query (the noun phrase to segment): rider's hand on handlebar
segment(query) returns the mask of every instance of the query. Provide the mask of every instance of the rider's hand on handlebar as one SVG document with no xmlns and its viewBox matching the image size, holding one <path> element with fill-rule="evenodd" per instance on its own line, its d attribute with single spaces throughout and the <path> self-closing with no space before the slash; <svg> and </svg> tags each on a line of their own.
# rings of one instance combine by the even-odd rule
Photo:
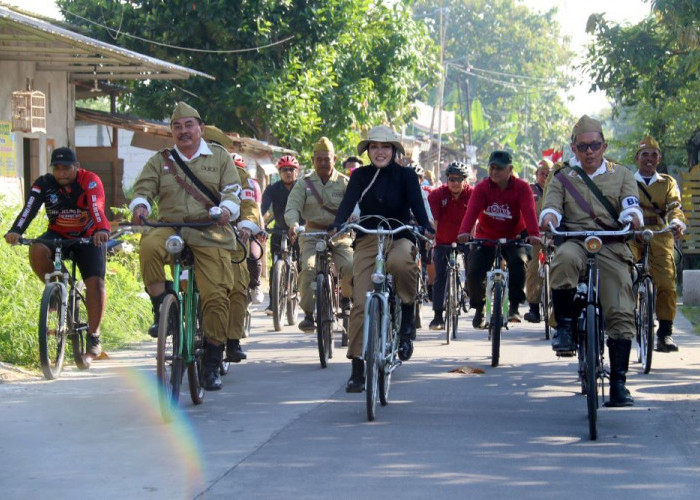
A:
<svg viewBox="0 0 700 500">
<path fill-rule="evenodd" d="M 464 244 L 468 242 L 471 238 L 469 237 L 472 236 L 468 233 L 462 233 L 458 235 L 458 241 L 460 244 Z"/>
<path fill-rule="evenodd" d="M 549 231 L 550 229 L 550 222 L 555 228 L 558 227 L 558 222 L 557 218 L 554 214 L 550 213 L 547 213 L 542 220 L 541 226 L 540 226 L 542 230 Z"/>
<path fill-rule="evenodd" d="M 542 238 L 538 236 L 530 235 L 532 236 L 527 236 L 527 240 L 530 245 L 532 245 L 539 244 L 543 242 Z"/>
<path fill-rule="evenodd" d="M 145 218 L 149 215 L 148 211 L 146 207 L 142 205 L 137 205 L 134 209 L 132 213 L 131 224 L 134 225 L 142 225 L 142 217 Z"/>
<path fill-rule="evenodd" d="M 678 224 L 672 223 L 671 226 L 671 231 L 673 235 L 675 240 L 679 240 L 682 238 L 683 234 L 683 227 Z"/>
<path fill-rule="evenodd" d="M 288 232 L 290 240 L 293 242 L 296 240 L 299 226 L 299 224 L 295 222 L 292 226 L 289 227 L 289 231 Z"/>
<path fill-rule="evenodd" d="M 92 235 L 92 239 L 94 246 L 99 247 L 104 243 L 107 243 L 109 239 L 109 233 L 105 231 L 97 231 Z"/>
<path fill-rule="evenodd" d="M 5 236 L 5 240 L 8 244 L 12 245 L 16 245 L 18 244 L 21 237 L 21 235 L 17 233 L 13 232 L 8 232 Z"/>
<path fill-rule="evenodd" d="M 231 213 L 228 208 L 224 207 L 219 207 L 221 208 L 220 215 L 215 220 L 216 225 L 223 226 L 225 226 L 229 224 L 231 220 Z"/>
<path fill-rule="evenodd" d="M 239 239 L 241 243 L 245 245 L 249 240 L 252 234 L 252 231 L 248 228 L 243 227 L 245 228 L 240 228 L 238 231 L 238 239 Z"/>
</svg>

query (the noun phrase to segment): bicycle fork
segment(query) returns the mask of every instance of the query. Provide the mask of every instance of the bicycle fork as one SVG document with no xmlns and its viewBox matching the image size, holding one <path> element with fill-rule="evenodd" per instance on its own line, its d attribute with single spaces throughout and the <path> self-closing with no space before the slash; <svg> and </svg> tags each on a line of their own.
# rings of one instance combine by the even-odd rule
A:
<svg viewBox="0 0 700 500">
<path fill-rule="evenodd" d="M 486 318 L 491 318 L 492 306 L 491 298 L 494 285 L 497 281 L 502 284 L 503 298 L 501 307 L 502 326 L 508 329 L 508 310 L 509 306 L 508 301 L 508 272 L 499 269 L 487 272 L 486 303 Z"/>
</svg>

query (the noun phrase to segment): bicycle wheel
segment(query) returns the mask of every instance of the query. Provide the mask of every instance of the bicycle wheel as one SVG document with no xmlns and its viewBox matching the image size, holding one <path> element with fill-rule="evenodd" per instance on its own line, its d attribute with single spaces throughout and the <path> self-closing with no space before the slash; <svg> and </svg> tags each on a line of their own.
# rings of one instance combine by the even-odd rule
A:
<svg viewBox="0 0 700 500">
<path fill-rule="evenodd" d="M 371 297 L 367 314 L 367 320 L 369 324 L 367 347 L 367 351 L 365 354 L 365 367 L 366 403 L 367 417 L 369 421 L 374 421 L 378 392 L 378 381 L 381 361 L 381 317 L 382 309 L 379 297 Z"/>
<path fill-rule="evenodd" d="M 65 311 L 62 307 L 61 298 L 64 285 L 58 282 L 51 282 L 46 285 L 41 299 L 39 323 L 38 327 L 40 361 L 43 373 L 47 380 L 53 380 L 60 375 L 64 359 L 66 334 L 66 324 Z"/>
<path fill-rule="evenodd" d="M 492 311 L 489 323 L 489 332 L 491 340 L 492 354 L 491 366 L 495 367 L 499 365 L 500 350 L 501 330 L 503 323 L 503 284 L 499 282 L 493 283 Z"/>
<path fill-rule="evenodd" d="M 449 345 L 453 326 L 452 318 L 455 313 L 454 308 L 454 302 L 453 298 L 455 293 L 454 288 L 454 271 L 452 268 L 448 268 L 446 281 L 444 302 L 445 326 L 445 335 L 446 343 Z"/>
<path fill-rule="evenodd" d="M 162 416 L 167 421 L 171 420 L 173 410 L 178 404 L 183 372 L 183 360 L 179 353 L 180 335 L 180 323 L 179 306 L 176 295 L 167 294 L 160 307 L 160 317 L 157 342 L 156 368 L 158 381 L 159 402 Z"/>
<path fill-rule="evenodd" d="M 197 405 L 203 402 L 205 392 L 202 383 L 203 382 L 202 375 L 202 357 L 204 350 L 204 338 L 202 324 L 203 325 L 201 303 L 198 294 L 196 297 L 196 316 L 191 349 L 193 361 L 187 365 L 188 382 L 190 395 L 193 404 Z M 229 362 L 223 361 L 220 367 L 220 371 L 221 375 L 225 375 L 228 371 Z"/>
<path fill-rule="evenodd" d="M 75 290 L 74 293 L 74 299 L 69 298 L 68 311 L 68 324 L 67 322 L 68 335 L 71 341 L 74 360 L 78 369 L 83 370 L 88 369 L 90 365 L 84 361 L 84 356 L 86 352 L 85 336 L 88 330 L 86 302 L 82 294 Z"/>
<path fill-rule="evenodd" d="M 584 381 L 586 385 L 586 392 L 589 428 L 589 436 L 591 440 L 597 440 L 597 419 L 598 397 L 597 372 L 597 365 L 599 345 L 597 341 L 599 332 L 599 327 L 596 309 L 594 305 L 590 304 L 586 307 L 586 332 L 584 362 Z"/>
<path fill-rule="evenodd" d="M 331 277 L 319 273 L 316 279 L 316 320 L 317 340 L 320 362 L 322 368 L 326 368 L 328 360 L 332 357 L 332 332 L 334 320 L 334 313 L 332 305 L 331 288 Z"/>
<path fill-rule="evenodd" d="M 387 339 L 385 347 L 385 351 L 386 355 L 379 368 L 379 378 L 378 383 L 380 404 L 385 407 L 388 403 L 388 399 L 391 382 L 392 371 L 397 358 L 398 348 L 398 328 L 390 328 L 387 334 Z M 393 299 L 392 318 L 389 325 L 396 325 L 400 323 L 395 316 L 397 311 L 400 311 L 401 305 L 400 300 L 395 295 Z"/>
<path fill-rule="evenodd" d="M 648 374 L 651 368 L 653 348 L 654 324 L 654 285 L 651 278 L 645 277 L 637 290 L 638 296 L 638 311 L 637 324 L 639 348 L 639 361 L 642 363 L 643 373 Z"/>
<path fill-rule="evenodd" d="M 551 289 L 549 283 L 549 275 L 550 273 L 549 264 L 545 264 L 544 269 L 542 292 L 541 298 L 542 318 L 544 322 L 545 337 L 546 341 L 550 339 L 551 331 L 549 320 L 552 314 L 552 309 L 553 307 L 551 297 Z"/>
<path fill-rule="evenodd" d="M 456 269 L 452 274 L 452 282 L 450 286 L 452 290 L 451 294 L 451 307 L 452 313 L 448 320 L 451 322 L 451 337 L 453 340 L 457 338 L 456 333 L 457 333 L 459 317 L 460 313 L 460 294 L 458 284 L 458 277 Z"/>
<path fill-rule="evenodd" d="M 290 271 L 288 275 L 289 277 L 287 285 L 287 302 L 286 306 L 287 326 L 295 325 L 298 313 L 298 306 L 299 302 L 298 291 L 298 270 L 295 262 L 292 262 Z"/>
<path fill-rule="evenodd" d="M 286 291 L 286 262 L 281 258 L 274 262 L 271 280 L 270 295 L 270 303 L 272 311 L 273 325 L 275 331 L 282 331 L 282 320 L 285 314 L 287 304 Z"/>
</svg>

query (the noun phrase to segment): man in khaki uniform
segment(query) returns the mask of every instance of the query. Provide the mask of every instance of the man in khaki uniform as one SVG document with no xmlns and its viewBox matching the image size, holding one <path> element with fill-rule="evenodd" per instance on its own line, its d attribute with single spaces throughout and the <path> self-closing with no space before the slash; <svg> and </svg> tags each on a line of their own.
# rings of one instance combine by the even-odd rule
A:
<svg viewBox="0 0 700 500">
<path fill-rule="evenodd" d="M 532 323 L 538 323 L 541 321 L 540 308 L 542 285 L 542 279 L 539 274 L 539 256 L 542 249 L 541 243 L 534 243 L 532 247 L 532 259 L 527 263 L 526 274 L 526 300 L 528 301 L 530 309 L 524 316 L 525 320 Z M 541 211 L 543 200 L 545 184 L 551 168 L 553 167 L 551 160 L 544 159 L 539 162 L 536 172 L 536 182 L 530 185 L 534 196 L 536 212 L 539 217 Z"/>
<path fill-rule="evenodd" d="M 290 236 L 295 237 L 301 219 L 305 220 L 307 231 L 326 231 L 333 222 L 348 183 L 348 177 L 340 173 L 334 168 L 337 159 L 333 145 L 329 139 L 323 137 L 314 145 L 313 156 L 314 172 L 307 174 L 295 184 L 290 193 L 286 206 L 284 218 L 290 229 Z M 298 326 L 303 332 L 313 332 L 315 328 L 313 312 L 315 304 L 314 295 L 311 285 L 314 279 L 315 267 L 315 239 L 301 236 L 301 271 L 299 279 L 300 304 L 305 316 Z M 341 278 L 342 310 L 349 313 L 352 290 L 351 281 L 352 277 L 353 255 L 350 235 L 345 235 L 331 244 L 333 260 Z"/>
<path fill-rule="evenodd" d="M 564 225 L 568 231 L 618 229 L 621 220 L 631 217 L 633 227 L 643 225 L 643 216 L 639 206 L 637 186 L 632 172 L 623 166 L 614 164 L 604 159 L 603 155 L 607 147 L 600 123 L 584 115 L 573 128 L 571 147 L 575 156 L 552 176 L 547 187 L 540 217 L 540 226 L 548 230 L 550 221 L 555 227 Z M 625 386 L 632 339 L 635 333 L 634 302 L 629 267 L 632 263 L 632 254 L 623 239 L 604 241 L 603 249 L 596 255 L 599 272 L 599 292 L 607 332 L 610 363 L 610 406 L 630 406 L 634 403 Z M 573 301 L 578 281 L 586 266 L 586 255 L 582 240 L 569 239 L 559 246 L 552 262 L 550 279 L 554 311 L 557 327 L 552 339 L 553 349 L 562 355 L 571 354 L 574 348 L 572 335 Z M 610 204 L 618 217 L 613 217 L 584 181 L 583 175 L 588 176 Z M 594 217 L 575 198 L 572 189 L 591 207 Z"/>
<path fill-rule="evenodd" d="M 657 334 L 656 350 L 662 352 L 674 352 L 679 350 L 672 338 L 672 327 L 676 312 L 676 268 L 674 260 L 674 239 L 681 239 L 686 227 L 679 190 L 676 182 L 671 176 L 656 172 L 662 158 L 658 143 L 653 137 L 646 136 L 638 146 L 635 158 L 638 169 L 635 175 L 639 189 L 639 201 L 644 214 L 644 226 L 652 230 L 659 230 L 666 226 L 667 220 L 674 228 L 674 232 L 654 236 L 649 247 L 649 261 L 651 273 L 657 290 L 655 310 L 659 323 Z M 642 258 L 642 245 L 637 242 L 631 242 L 630 246 L 636 262 Z"/>
<path fill-rule="evenodd" d="M 229 305 L 229 323 L 226 335 L 225 357 L 227 361 L 237 363 L 248 358 L 247 354 L 242 350 L 241 341 L 245 336 L 245 322 L 247 310 L 249 304 L 248 293 L 248 285 L 250 278 L 248 267 L 246 262 L 244 249 L 251 237 L 260 233 L 260 209 L 255 200 L 255 188 L 250 176 L 245 167 L 245 162 L 239 154 L 232 152 L 231 156 L 241 179 L 241 188 L 239 194 L 240 202 L 240 215 L 236 221 L 231 221 L 236 225 L 241 245 L 237 245 L 232 255 L 232 262 L 234 283 Z M 209 142 L 213 142 L 224 147 L 230 152 L 233 148 L 234 144 L 230 137 L 214 126 L 206 125 L 204 132 L 204 139 Z"/>
<path fill-rule="evenodd" d="M 188 222 L 209 220 L 209 208 L 214 205 L 194 184 L 177 163 L 178 156 L 212 195 L 221 199 L 217 204 L 223 211 L 215 225 L 202 229 L 182 228 L 181 236 L 193 252 L 197 271 L 197 281 L 203 309 L 203 325 L 205 340 L 205 351 L 203 357 L 204 389 L 217 391 L 221 386 L 218 370 L 222 359 L 228 325 L 229 299 L 234 284 L 230 253 L 235 249 L 234 234 L 229 222 L 238 218 L 240 211 L 240 177 L 227 150 L 214 144 L 208 145 L 202 138 L 204 125 L 197 110 L 180 101 L 175 107 L 171 119 L 171 130 L 176 146 L 171 150 L 164 150 L 151 157 L 140 174 L 134 186 L 134 197 L 129 206 L 132 212 L 132 224 L 141 224 L 140 216 L 149 216 L 153 200 L 158 200 L 159 221 L 168 222 Z M 142 235 L 140 246 L 140 263 L 142 276 L 154 308 L 154 325 L 148 330 L 151 335 L 157 331 L 159 307 L 168 290 L 165 278 L 164 266 L 173 262 L 164 245 L 165 240 L 176 231 L 169 228 L 155 228 Z"/>
</svg>

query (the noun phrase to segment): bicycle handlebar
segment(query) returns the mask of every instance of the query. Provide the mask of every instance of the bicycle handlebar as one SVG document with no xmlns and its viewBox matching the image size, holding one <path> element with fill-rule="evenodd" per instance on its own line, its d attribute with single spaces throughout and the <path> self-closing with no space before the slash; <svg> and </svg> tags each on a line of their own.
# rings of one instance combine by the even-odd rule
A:
<svg viewBox="0 0 700 500">
<path fill-rule="evenodd" d="M 476 238 L 467 242 L 466 245 L 471 246 L 485 243 L 489 243 L 495 245 L 499 245 L 503 246 L 511 244 L 514 245 L 532 247 L 525 239 L 521 238 L 510 239 L 506 238 L 492 239 L 480 238 L 476 239 Z"/>
<path fill-rule="evenodd" d="M 407 230 L 411 232 L 422 240 L 429 241 L 430 239 L 421 234 L 413 225 L 402 225 L 393 229 L 368 229 L 356 223 L 346 223 L 337 234 L 339 234 L 348 230 L 353 229 L 361 232 L 365 234 L 380 235 L 388 236 L 397 234 L 398 233 Z"/>
<path fill-rule="evenodd" d="M 74 245 L 79 244 L 90 244 L 92 241 L 92 239 L 83 237 L 81 238 L 70 239 L 64 238 L 55 238 L 51 239 L 43 238 L 20 238 L 18 243 L 22 245 L 30 245 L 34 243 L 45 243 L 53 245 L 65 247 Z"/>
<path fill-rule="evenodd" d="M 631 223 L 627 222 L 625 227 L 619 230 L 596 230 L 574 231 L 558 231 L 550 220 L 549 224 L 550 228 L 550 232 L 554 235 L 566 237 L 582 237 L 595 236 L 599 237 L 612 236 L 627 236 L 636 232 L 631 229 Z"/>
<path fill-rule="evenodd" d="M 673 231 L 677 227 L 676 224 L 670 224 L 665 227 L 659 230 L 653 231 L 655 230 L 647 229 L 633 231 L 635 236 L 640 236 L 644 242 L 650 242 L 655 235 L 658 235 Z"/>
<path fill-rule="evenodd" d="M 142 221 L 143 225 L 150 227 L 158 227 L 181 228 L 185 227 L 194 228 L 199 228 L 208 227 L 215 224 L 217 222 L 214 220 L 207 221 L 187 222 L 154 222 L 150 221 L 144 216 L 140 216 Z"/>
</svg>

